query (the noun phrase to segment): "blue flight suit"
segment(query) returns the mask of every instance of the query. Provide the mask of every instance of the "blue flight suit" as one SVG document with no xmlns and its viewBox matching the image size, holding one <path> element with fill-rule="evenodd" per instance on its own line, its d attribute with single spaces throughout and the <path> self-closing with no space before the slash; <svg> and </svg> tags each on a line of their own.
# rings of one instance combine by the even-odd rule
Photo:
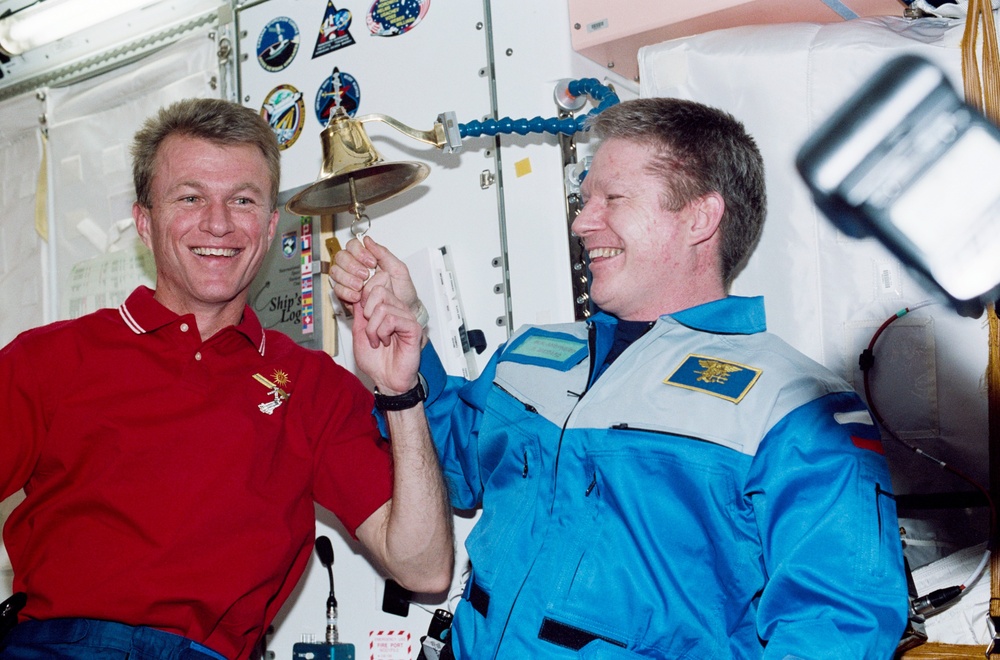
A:
<svg viewBox="0 0 1000 660">
<path fill-rule="evenodd" d="M 847 383 L 766 331 L 762 298 L 730 297 L 662 317 L 602 373 L 599 368 L 613 341 L 616 318 L 600 313 L 587 322 L 522 328 L 495 355 L 475 382 L 447 376 L 432 349 L 425 349 L 420 370 L 429 387 L 428 417 L 455 507 L 483 510 L 466 543 L 473 569 L 455 614 L 452 636 L 456 658 L 722 659 L 727 658 L 885 659 L 891 656 L 906 624 L 907 596 L 894 498 L 879 433 L 863 403 Z"/>
</svg>

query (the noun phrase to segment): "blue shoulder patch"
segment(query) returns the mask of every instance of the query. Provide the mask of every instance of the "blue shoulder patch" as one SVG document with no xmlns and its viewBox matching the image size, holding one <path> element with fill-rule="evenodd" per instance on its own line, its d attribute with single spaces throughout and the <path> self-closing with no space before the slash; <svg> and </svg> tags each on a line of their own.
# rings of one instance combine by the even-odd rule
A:
<svg viewBox="0 0 1000 660">
<path fill-rule="evenodd" d="M 514 362 L 556 369 L 560 371 L 567 371 L 584 359 L 588 351 L 587 341 L 569 334 L 546 331 L 539 328 L 530 328 L 510 344 L 500 357 L 500 361 Z"/>
<path fill-rule="evenodd" d="M 662 382 L 667 384 L 705 393 L 737 403 L 748 393 L 762 373 L 760 369 L 725 360 L 700 355 L 690 354 L 673 373 Z"/>
</svg>

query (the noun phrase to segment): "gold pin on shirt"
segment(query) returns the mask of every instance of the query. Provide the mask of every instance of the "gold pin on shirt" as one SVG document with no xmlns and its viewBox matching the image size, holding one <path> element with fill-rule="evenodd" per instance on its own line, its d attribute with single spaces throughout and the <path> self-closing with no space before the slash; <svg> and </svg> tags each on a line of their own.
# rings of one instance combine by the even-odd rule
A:
<svg viewBox="0 0 1000 660">
<path fill-rule="evenodd" d="M 272 400 L 258 405 L 259 409 L 266 414 L 271 415 L 277 407 L 290 397 L 290 394 L 270 380 L 258 373 L 254 373 L 253 378 L 268 388 L 272 396 Z M 287 377 L 282 371 L 275 371 L 275 379 L 285 381 L 281 384 L 287 384 Z"/>
</svg>

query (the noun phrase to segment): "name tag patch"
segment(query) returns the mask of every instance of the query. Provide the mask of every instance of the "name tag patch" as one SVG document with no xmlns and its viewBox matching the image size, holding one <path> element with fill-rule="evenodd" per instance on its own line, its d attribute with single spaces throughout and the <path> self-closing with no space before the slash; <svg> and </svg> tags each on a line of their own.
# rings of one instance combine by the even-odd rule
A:
<svg viewBox="0 0 1000 660">
<path fill-rule="evenodd" d="M 678 368 L 662 382 L 666 384 L 712 395 L 738 404 L 752 388 L 762 373 L 760 369 L 729 361 L 700 355 L 691 354 L 687 356 Z"/>
<path fill-rule="evenodd" d="M 503 353 L 501 360 L 554 368 L 566 372 L 585 358 L 588 348 L 586 341 L 568 334 L 548 332 L 533 328 L 528 330 L 512 343 L 510 347 Z"/>
</svg>

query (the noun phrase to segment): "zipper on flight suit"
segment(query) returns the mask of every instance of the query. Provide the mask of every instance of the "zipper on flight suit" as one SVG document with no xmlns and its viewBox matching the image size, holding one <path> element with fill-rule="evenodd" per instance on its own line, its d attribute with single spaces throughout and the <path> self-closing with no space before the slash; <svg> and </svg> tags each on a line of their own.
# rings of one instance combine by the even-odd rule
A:
<svg viewBox="0 0 1000 660">
<path fill-rule="evenodd" d="M 549 514 L 551 515 L 554 509 L 555 500 L 558 489 L 559 461 L 561 456 L 561 447 L 568 424 L 576 408 L 589 390 L 595 371 L 596 335 L 596 325 L 592 320 L 588 325 L 588 351 L 590 361 L 587 382 L 583 392 L 578 394 L 568 391 L 567 395 L 576 397 L 576 402 L 565 419 L 560 432 L 555 455 L 552 484 L 552 496 L 550 502 Z"/>
<path fill-rule="evenodd" d="M 575 397 L 577 402 L 564 421 L 559 435 L 553 468 L 552 495 L 549 511 L 550 516 L 554 508 L 554 500 L 557 489 L 558 464 L 562 442 L 568 423 L 577 405 L 586 393 L 594 374 L 594 355 L 596 348 L 596 330 L 594 322 L 588 322 L 588 346 L 591 362 L 586 387 L 583 393 L 567 392 L 567 395 Z M 537 555 L 524 573 L 525 578 L 517 588 L 509 611 L 496 642 L 496 648 L 492 656 L 493 660 L 497 659 L 513 613 L 526 582 L 532 571 Z M 494 381 L 493 385 L 522 404 L 528 412 L 538 414 L 537 408 L 523 401 Z M 529 468 L 526 450 L 525 450 L 522 478 L 528 478 Z M 596 483 L 596 473 L 595 482 L 587 493 L 588 497 Z"/>
</svg>

